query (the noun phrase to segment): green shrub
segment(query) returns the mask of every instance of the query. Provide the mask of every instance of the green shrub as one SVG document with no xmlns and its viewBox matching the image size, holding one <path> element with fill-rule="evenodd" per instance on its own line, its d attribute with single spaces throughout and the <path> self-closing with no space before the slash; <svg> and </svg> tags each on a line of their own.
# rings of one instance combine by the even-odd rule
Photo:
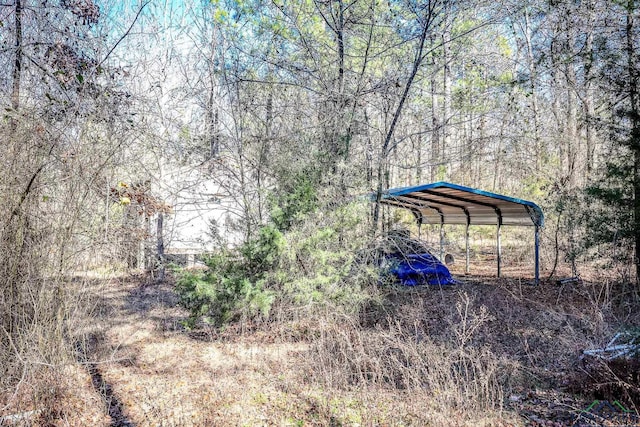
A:
<svg viewBox="0 0 640 427">
<path fill-rule="evenodd" d="M 257 239 L 249 242 L 240 248 L 240 258 L 231 252 L 225 251 L 212 256 L 206 260 L 207 269 L 203 272 L 194 272 L 184 271 L 179 274 L 176 289 L 180 297 L 180 304 L 191 312 L 185 326 L 193 328 L 199 319 L 217 326 L 242 318 L 260 316 L 267 317 L 275 298 L 274 292 L 266 288 L 263 277 L 268 269 L 277 264 L 283 244 L 283 238 L 280 232 L 272 227 L 265 227 L 261 231 Z"/>
<path fill-rule="evenodd" d="M 243 267 L 247 273 L 253 276 L 259 276 L 265 272 L 275 267 L 279 260 L 285 245 L 284 235 L 273 225 L 268 225 L 260 229 L 258 237 L 254 240 L 248 242 L 240 248 L 240 252 L 244 259 L 244 263 Z"/>
<path fill-rule="evenodd" d="M 233 251 L 222 251 L 206 260 L 207 269 L 202 272 L 183 272 L 179 274 L 176 288 L 182 305 L 191 312 L 186 325 L 192 328 L 200 320 L 219 326 L 237 320 L 251 318 L 268 318 L 273 304 L 302 308 L 309 314 L 318 309 L 329 307 L 346 312 L 357 312 L 371 297 L 371 283 L 377 283 L 377 276 L 371 269 L 356 260 L 356 254 L 366 233 L 359 228 L 360 222 L 365 216 L 357 204 L 349 204 L 323 212 L 317 211 L 304 214 L 294 215 L 296 221 L 287 223 L 286 235 L 275 223 L 262 227 L 255 238 Z"/>
<path fill-rule="evenodd" d="M 366 264 L 356 257 L 363 244 L 363 240 L 368 240 L 366 228 L 360 226 L 367 213 L 362 203 L 349 203 L 323 212 L 319 211 L 310 215 L 306 221 L 292 228 L 287 235 L 287 244 L 282 256 L 280 270 L 286 272 L 287 280 L 282 282 L 282 297 L 286 303 L 303 307 L 311 311 L 328 307 L 332 309 L 347 312 L 357 312 L 370 297 L 371 284 L 378 282 Z"/>
<path fill-rule="evenodd" d="M 270 199 L 271 204 L 270 211 L 271 220 L 277 229 L 284 231 L 288 230 L 294 225 L 303 221 L 308 214 L 316 210 L 318 206 L 317 193 L 316 191 L 317 173 L 310 170 L 305 170 L 292 176 L 290 180 L 284 183 L 279 190 L 271 194 Z"/>
</svg>

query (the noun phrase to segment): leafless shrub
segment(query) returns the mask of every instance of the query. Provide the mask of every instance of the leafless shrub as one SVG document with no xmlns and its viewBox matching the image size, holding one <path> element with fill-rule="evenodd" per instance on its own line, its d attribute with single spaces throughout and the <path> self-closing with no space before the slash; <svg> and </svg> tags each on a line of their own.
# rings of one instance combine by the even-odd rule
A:
<svg viewBox="0 0 640 427">
<path fill-rule="evenodd" d="M 313 341 L 313 357 L 311 369 L 316 378 L 338 388 L 360 388 L 379 387 L 385 389 L 402 390 L 427 398 L 436 406 L 438 411 L 501 411 L 504 388 L 509 372 L 502 362 L 486 348 L 479 348 L 469 345 L 469 339 L 479 325 L 487 320 L 486 312 L 470 313 L 468 297 L 462 299 L 459 308 L 460 317 L 459 322 L 453 326 L 458 342 L 440 343 L 433 342 L 418 325 L 410 329 L 391 318 L 373 328 L 364 329 L 355 318 L 338 316 L 321 325 L 319 337 Z"/>
<path fill-rule="evenodd" d="M 16 124 L 10 137 L 4 138 L 0 154 L 3 166 L 0 170 L 0 190 L 6 196 L 0 210 L 0 281 L 3 290 L 0 294 L 0 412 L 20 412 L 37 410 L 43 413 L 55 406 L 64 387 L 58 379 L 66 366 L 75 363 L 69 339 L 73 333 L 72 319 L 82 303 L 77 294 L 78 289 L 70 284 L 70 272 L 76 271 L 79 259 L 93 249 L 88 239 L 96 212 L 91 210 L 92 181 L 76 178 L 87 172 L 80 164 L 68 159 L 59 164 L 53 152 L 58 141 L 49 140 L 41 125 L 26 121 Z M 87 147 L 87 153 L 76 153 L 78 157 L 91 152 Z M 63 175 L 62 166 L 68 169 Z"/>
<path fill-rule="evenodd" d="M 11 405 L 14 398 L 25 399 L 24 390 L 20 390 L 20 384 L 27 384 L 36 389 L 31 380 L 39 378 L 42 371 L 60 363 L 65 357 L 64 344 L 65 326 L 64 322 L 66 301 L 60 278 L 45 267 L 51 253 L 55 253 L 55 243 L 38 214 L 38 202 L 29 188 L 21 187 L 22 194 L 14 198 L 9 198 L 10 202 L 0 213 L 0 279 L 3 284 L 3 291 L 0 297 L 0 395 L 9 389 L 6 403 L 0 399 L 0 408 Z M 39 402 L 56 393 L 35 394 L 33 400 Z M 34 173 L 32 182 L 35 189 L 38 184 L 38 174 Z M 8 181 L 6 175 L 3 180 L 2 185 Z"/>
<path fill-rule="evenodd" d="M 640 405 L 640 363 L 639 357 L 629 358 L 618 358 L 611 360 L 606 360 L 595 357 L 587 356 L 580 361 L 578 369 L 568 381 L 568 385 L 571 391 L 585 395 L 595 399 L 613 401 L 619 400 L 637 410 Z"/>
</svg>

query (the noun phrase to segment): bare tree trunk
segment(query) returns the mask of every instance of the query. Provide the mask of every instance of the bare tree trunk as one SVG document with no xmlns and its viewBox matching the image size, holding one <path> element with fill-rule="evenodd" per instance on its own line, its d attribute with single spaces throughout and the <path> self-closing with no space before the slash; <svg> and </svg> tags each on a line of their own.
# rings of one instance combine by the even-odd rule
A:
<svg viewBox="0 0 640 427">
<path fill-rule="evenodd" d="M 585 51 L 583 63 L 584 73 L 584 97 L 583 102 L 585 118 L 586 148 L 586 154 L 585 165 L 587 178 L 589 177 L 595 165 L 596 128 L 594 123 L 595 117 L 595 111 L 593 95 L 593 63 L 594 59 L 593 38 L 593 29 L 595 16 L 594 5 L 592 1 L 588 1 L 586 5 L 587 9 L 587 22 L 585 46 Z"/>
<path fill-rule="evenodd" d="M 480 116 L 479 120 L 478 129 L 478 136 L 476 146 L 476 151 L 479 155 L 477 160 L 475 163 L 475 175 L 474 180 L 472 185 L 475 186 L 479 185 L 482 181 L 483 170 L 485 165 L 484 158 L 485 154 L 486 138 L 486 113 L 483 112 Z"/>
<path fill-rule="evenodd" d="M 432 118 L 431 127 L 431 179 L 432 182 L 436 181 L 438 166 L 441 160 L 440 148 L 441 142 L 441 128 L 440 113 L 438 99 L 438 86 L 437 79 L 438 73 L 435 72 L 436 66 L 435 56 L 431 55 L 430 65 L 432 66 L 432 70 L 430 82 L 431 100 L 431 114 Z M 431 39 L 431 44 L 434 45 L 435 41 L 433 37 Z"/>
<path fill-rule="evenodd" d="M 559 40 L 562 36 L 563 32 L 561 25 L 557 23 L 554 29 L 554 41 L 550 47 L 550 55 L 551 63 L 550 72 L 554 93 L 552 98 L 551 109 L 553 115 L 555 127 L 555 134 L 552 136 L 559 141 L 555 148 L 559 162 L 559 174 L 566 178 L 567 162 L 567 148 L 564 140 L 565 122 L 566 118 L 561 107 L 562 91 L 563 84 L 562 79 L 563 72 L 561 68 L 562 64 L 562 53 L 563 43 Z"/>
<path fill-rule="evenodd" d="M 468 109 L 466 112 L 467 116 L 463 125 L 464 130 L 463 143 L 463 153 L 462 153 L 460 169 L 462 173 L 465 185 L 471 186 L 473 182 L 473 166 L 474 129 L 476 117 L 475 117 L 473 109 Z M 475 98 L 472 90 L 468 90 L 468 99 L 469 105 L 473 105 Z"/>
<path fill-rule="evenodd" d="M 568 79 L 568 87 L 566 88 L 567 98 L 566 124 L 565 133 L 567 147 L 566 152 L 567 157 L 566 160 L 568 181 L 571 188 L 575 188 L 578 183 L 578 173 L 579 168 L 578 155 L 579 147 L 577 135 L 577 102 L 574 90 L 575 76 L 575 71 L 572 64 L 568 64 L 565 71 Z"/>
<path fill-rule="evenodd" d="M 450 63 L 451 59 L 450 46 L 450 41 L 451 35 L 448 27 L 449 23 L 445 21 L 445 29 L 442 35 L 443 63 L 443 101 L 442 120 L 441 124 L 442 130 L 442 154 L 444 156 L 454 148 L 451 145 L 452 129 L 450 125 L 451 115 L 452 88 L 451 69 Z M 448 21 L 448 16 L 444 19 Z M 444 12 L 448 14 L 448 10 Z"/>
<path fill-rule="evenodd" d="M 565 89 L 567 100 L 565 130 L 564 134 L 566 143 L 566 170 L 569 188 L 575 188 L 578 184 L 578 178 L 580 167 L 578 156 L 579 154 L 579 142 L 577 136 L 577 99 L 575 90 L 576 86 L 576 72 L 573 62 L 569 60 L 564 60 L 564 73 L 566 80 L 566 85 Z M 567 4 L 563 18 L 563 34 L 564 38 L 563 48 L 566 55 L 572 55 L 573 49 L 573 35 L 571 23 L 571 10 Z"/>
<path fill-rule="evenodd" d="M 215 94 L 216 78 L 215 66 L 216 60 L 216 49 L 215 45 L 216 41 L 216 27 L 213 26 L 209 59 L 209 71 L 208 75 L 209 81 L 209 92 L 207 102 L 207 122 L 206 126 L 207 132 L 207 137 L 209 145 L 209 158 L 212 159 L 217 157 L 219 153 L 219 113 L 215 100 L 216 92 Z"/>
<path fill-rule="evenodd" d="M 338 69 L 338 89 L 340 108 L 345 107 L 342 104 L 344 93 L 344 72 L 345 74 L 344 65 L 345 58 L 344 41 L 344 5 L 342 0 L 338 0 L 338 13 L 336 27 L 337 46 L 339 66 Z"/>
<path fill-rule="evenodd" d="M 15 41 L 15 57 L 12 75 L 13 82 L 12 83 L 12 92 L 11 97 L 12 109 L 16 112 L 19 110 L 20 104 L 21 74 L 22 68 L 22 5 L 21 0 L 16 0 L 15 7 L 15 24 L 16 28 Z"/>
<path fill-rule="evenodd" d="M 546 156 L 546 147 L 542 147 L 539 127 L 539 110 L 537 94 L 537 67 L 533 52 L 533 44 L 531 38 L 531 28 L 528 10 L 525 10 L 524 20 L 525 19 L 523 31 L 526 46 L 528 67 L 529 69 L 529 82 L 531 94 L 530 99 L 532 112 L 533 128 L 533 135 L 535 151 L 535 161 L 536 171 L 540 172 L 542 164 L 542 156 Z"/>
<path fill-rule="evenodd" d="M 388 156 L 390 152 L 391 144 L 395 130 L 403 110 L 404 105 L 408 98 L 415 77 L 424 59 L 424 50 L 426 38 L 431 26 L 434 11 L 430 4 L 427 12 L 418 44 L 415 55 L 412 70 L 407 80 L 402 94 L 394 113 L 393 118 L 385 137 L 378 161 L 378 184 L 376 194 L 376 201 L 373 216 L 373 234 L 377 231 L 379 222 L 380 204 L 382 198 L 383 180 L 382 181 L 383 170 L 386 170 L 386 177 L 388 183 Z"/>
<path fill-rule="evenodd" d="M 258 163 L 256 166 L 256 185 L 258 202 L 257 204 L 258 218 L 261 223 L 264 215 L 263 208 L 264 201 L 263 198 L 263 176 L 267 167 L 267 163 L 269 156 L 269 148 L 271 144 L 272 138 L 273 108 L 273 93 L 270 89 L 267 97 L 266 104 L 265 123 L 264 136 L 262 139 L 260 147 Z"/>
<path fill-rule="evenodd" d="M 9 261 L 6 270 L 7 274 L 6 305 L 11 313 L 8 317 L 7 331 L 12 338 L 19 324 L 18 307 L 20 300 L 20 290 L 17 278 L 22 274 L 21 267 L 22 253 L 24 249 L 24 241 L 23 237 L 26 219 L 20 215 L 20 205 L 10 215 L 9 221 L 5 224 L 5 235 L 2 243 L 9 246 L 13 251 L 5 258 L 5 262 Z M 22 7 L 21 0 L 16 0 L 15 7 L 15 24 L 16 28 L 15 41 L 15 56 L 12 74 L 12 83 L 11 104 L 14 114 L 18 112 L 20 105 L 21 75 L 22 63 Z M 15 134 L 18 124 L 16 116 L 10 120 L 10 129 L 11 135 Z M 4 312 L 1 317 L 0 321 L 4 320 Z M 16 216 L 19 221 L 13 221 Z M 19 148 L 14 146 L 14 150 Z M 20 203 L 24 200 L 24 196 Z"/>
<path fill-rule="evenodd" d="M 165 277 L 165 271 L 164 248 L 163 228 L 164 218 L 164 213 L 160 212 L 157 217 L 156 233 L 157 239 L 157 260 L 158 264 L 157 271 L 157 281 L 163 281 Z"/>
<path fill-rule="evenodd" d="M 373 158 L 374 146 L 371 134 L 368 130 L 370 126 L 369 121 L 369 117 L 365 108 L 364 113 L 364 119 L 367 131 L 366 140 L 366 145 L 365 158 L 366 168 L 365 177 L 367 184 L 368 189 L 373 189 Z"/>
<path fill-rule="evenodd" d="M 416 167 L 415 172 L 415 176 L 416 184 L 420 184 L 422 179 L 422 151 L 423 137 L 421 131 L 417 137 L 417 144 L 414 144 L 412 152 L 415 154 L 415 163 Z"/>
<path fill-rule="evenodd" d="M 321 2 L 316 0 L 316 5 L 327 25 L 334 34 L 336 45 L 335 50 L 337 57 L 338 68 L 335 83 L 335 94 L 332 95 L 328 103 L 331 107 L 329 119 L 329 129 L 325 131 L 325 137 L 329 145 L 328 153 L 329 155 L 329 165 L 333 172 L 337 171 L 336 164 L 336 159 L 342 155 L 346 155 L 346 148 L 348 136 L 342 134 L 343 126 L 346 130 L 345 121 L 346 109 L 345 94 L 345 14 L 346 7 L 343 0 L 331 0 L 328 2 L 330 19 L 321 10 Z M 334 3 L 336 4 L 337 10 L 334 9 Z"/>
<path fill-rule="evenodd" d="M 631 138 L 630 145 L 632 149 L 634 157 L 634 172 L 633 176 L 634 198 L 634 214 L 635 254 L 636 284 L 640 284 L 640 112 L 638 88 L 638 71 L 636 67 L 637 60 L 634 39 L 634 24 L 635 0 L 628 0 L 627 4 L 626 25 L 627 59 L 629 86 L 631 129 Z"/>
<path fill-rule="evenodd" d="M 595 110 L 592 89 L 592 84 L 588 83 L 585 89 L 584 108 L 585 115 L 586 147 L 586 177 L 588 178 L 596 166 L 597 161 L 596 156 L 596 139 L 597 133 L 594 121 L 595 119 Z"/>
<path fill-rule="evenodd" d="M 217 109 L 214 105 L 214 90 L 215 89 L 211 88 L 208 109 L 208 129 L 209 151 L 209 158 L 213 159 L 217 157 L 219 153 L 219 113 Z"/>
</svg>

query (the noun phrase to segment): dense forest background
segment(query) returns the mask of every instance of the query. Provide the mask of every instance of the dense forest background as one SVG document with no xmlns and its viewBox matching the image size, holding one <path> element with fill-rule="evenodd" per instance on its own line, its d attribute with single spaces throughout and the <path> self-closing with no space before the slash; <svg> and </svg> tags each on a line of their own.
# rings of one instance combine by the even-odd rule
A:
<svg viewBox="0 0 640 427">
<path fill-rule="evenodd" d="M 390 225 L 395 214 L 368 203 L 357 203 L 361 196 L 390 188 L 444 180 L 537 202 L 548 217 L 543 239 L 547 274 L 557 260 L 570 262 L 575 274 L 594 259 L 608 267 L 623 266 L 619 281 L 636 282 L 640 243 L 640 4 L 634 0 L 301 0 L 121 1 L 67 0 L 5 0 L 0 3 L 0 141 L 0 281 L 0 385 L 9 390 L 35 364 L 54 365 L 66 354 L 75 311 L 68 280 L 71 273 L 97 268 L 138 266 L 139 246 L 159 218 L 171 217 L 170 195 L 203 179 L 216 184 L 217 192 L 211 195 L 228 210 L 224 222 L 212 224 L 211 235 L 224 250 L 241 252 L 211 261 L 212 274 L 249 299 L 249 308 L 239 310 L 234 299 L 225 299 L 225 311 L 211 314 L 218 322 L 267 310 L 282 290 L 292 302 L 321 289 L 336 298 L 342 285 L 362 279 L 345 267 L 366 241 Z M 198 316 L 204 313 L 201 303 L 190 301 Z M 162 254 L 160 234 L 153 242 Z"/>
</svg>

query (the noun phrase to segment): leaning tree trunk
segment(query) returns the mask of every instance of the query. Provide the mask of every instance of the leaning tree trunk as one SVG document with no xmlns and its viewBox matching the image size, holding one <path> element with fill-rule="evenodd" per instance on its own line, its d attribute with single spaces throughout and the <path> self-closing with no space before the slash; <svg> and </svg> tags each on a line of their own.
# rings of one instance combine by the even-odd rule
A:
<svg viewBox="0 0 640 427">
<path fill-rule="evenodd" d="M 391 144 L 395 130 L 401 116 L 404 105 L 408 98 L 413 82 L 424 59 L 424 48 L 427 35 L 431 27 L 433 10 L 429 8 L 415 54 L 412 70 L 405 85 L 403 92 L 396 108 L 390 125 L 385 137 L 378 161 L 378 182 L 376 194 L 376 201 L 373 216 L 373 233 L 377 232 L 380 214 L 380 206 L 382 198 L 383 180 L 383 171 L 388 172 L 388 158 L 393 148 Z"/>
</svg>

